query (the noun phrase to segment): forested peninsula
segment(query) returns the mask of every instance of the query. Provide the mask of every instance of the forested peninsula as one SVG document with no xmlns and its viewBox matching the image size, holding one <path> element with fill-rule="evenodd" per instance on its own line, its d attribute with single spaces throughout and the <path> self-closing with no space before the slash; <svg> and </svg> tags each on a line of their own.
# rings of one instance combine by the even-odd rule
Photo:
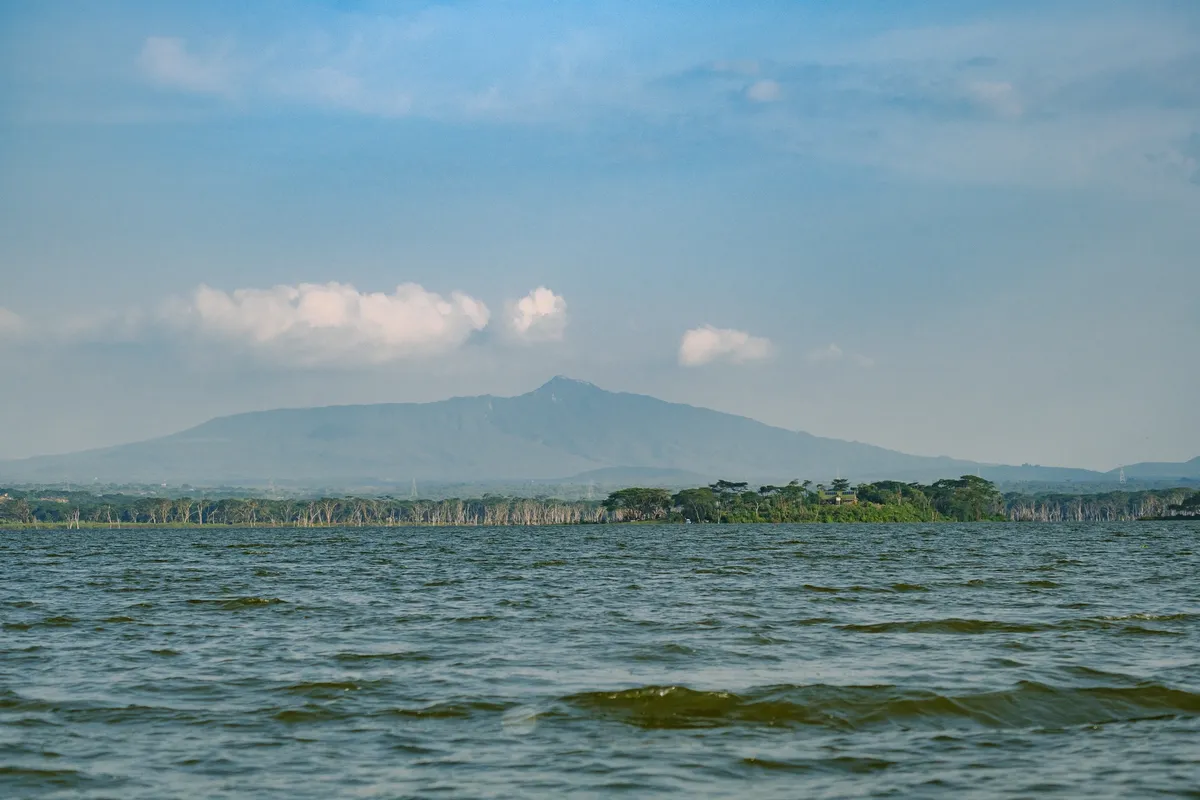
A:
<svg viewBox="0 0 1200 800">
<path fill-rule="evenodd" d="M 828 486 L 797 480 L 784 485 L 751 486 L 747 483 L 721 480 L 709 485 L 672 492 L 664 488 L 634 487 L 616 490 L 602 500 L 569 500 L 486 495 L 476 498 L 431 500 L 344 496 L 277 498 L 245 496 L 144 495 L 37 489 L 0 489 L 0 528 L 102 528 L 226 526 L 263 527 L 546 525 L 637 523 L 811 523 L 980 521 L 1093 522 L 1172 518 L 1200 518 L 1200 490 L 1184 488 L 1078 494 L 1064 493 L 1002 493 L 988 480 L 971 475 L 924 484 L 884 481 L 853 486 L 848 479 L 833 480 Z"/>
</svg>

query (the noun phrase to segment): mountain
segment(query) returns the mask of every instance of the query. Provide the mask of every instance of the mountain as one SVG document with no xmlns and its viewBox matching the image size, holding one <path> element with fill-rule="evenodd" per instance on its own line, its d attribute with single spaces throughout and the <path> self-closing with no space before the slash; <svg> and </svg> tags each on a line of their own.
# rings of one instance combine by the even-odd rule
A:
<svg viewBox="0 0 1200 800">
<path fill-rule="evenodd" d="M 143 442 L 60 456 L 45 456 L 0 464 L 0 478 L 10 481 L 148 483 L 261 486 L 270 481 L 325 487 L 388 483 L 428 482 L 597 481 L 611 485 L 643 482 L 680 485 L 718 478 L 783 481 L 793 478 L 827 480 L 838 474 L 857 480 L 881 479 L 928 480 L 971 472 L 1006 480 L 1108 479 L 1103 473 L 1035 467 L 991 467 L 951 458 L 914 456 L 861 443 L 819 437 L 770 426 L 747 418 L 633 394 L 608 392 L 585 382 L 558 377 L 529 393 L 514 397 L 467 397 L 422 404 L 385 404 L 263 411 L 217 418 L 180 433 Z"/>
<path fill-rule="evenodd" d="M 1122 468 L 1127 478 L 1148 479 L 1200 479 L 1200 456 L 1185 462 L 1143 462 L 1125 466 L 1106 474 L 1113 477 L 1118 476 Z"/>
</svg>

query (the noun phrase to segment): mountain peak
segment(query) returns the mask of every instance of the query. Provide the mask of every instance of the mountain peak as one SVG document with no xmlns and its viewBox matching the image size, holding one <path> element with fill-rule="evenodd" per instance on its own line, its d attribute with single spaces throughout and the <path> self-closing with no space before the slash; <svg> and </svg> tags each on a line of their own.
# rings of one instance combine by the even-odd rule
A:
<svg viewBox="0 0 1200 800">
<path fill-rule="evenodd" d="M 568 377 L 561 375 L 556 375 L 536 390 L 535 393 L 540 393 L 560 391 L 577 391 L 581 390 L 600 391 L 599 387 L 589 382 Z"/>
</svg>

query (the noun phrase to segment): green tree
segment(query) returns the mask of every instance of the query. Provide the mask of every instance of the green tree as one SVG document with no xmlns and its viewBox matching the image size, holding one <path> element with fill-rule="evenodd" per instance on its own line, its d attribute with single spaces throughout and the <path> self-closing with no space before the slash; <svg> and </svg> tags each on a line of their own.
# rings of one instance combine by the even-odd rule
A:
<svg viewBox="0 0 1200 800">
<path fill-rule="evenodd" d="M 681 490 L 672 497 L 673 504 L 680 509 L 683 516 L 695 522 L 709 522 L 718 521 L 717 499 L 712 489 L 708 487 Z"/>
<path fill-rule="evenodd" d="M 659 519 L 666 516 L 672 504 L 672 497 L 667 490 L 659 488 L 632 487 L 611 493 L 603 503 L 603 507 L 611 512 L 620 513 L 622 520 L 646 520 Z"/>
<path fill-rule="evenodd" d="M 716 514 L 716 522 L 720 522 L 724 511 L 733 505 L 733 499 L 748 488 L 748 482 L 734 482 L 721 479 L 707 487 L 713 492 Z"/>
<path fill-rule="evenodd" d="M 963 521 L 978 521 L 988 519 L 1002 518 L 1004 510 L 1003 498 L 992 483 L 978 476 L 966 475 L 958 479 L 943 479 L 936 482 L 929 487 L 934 508 L 941 514 L 952 519 Z"/>
</svg>

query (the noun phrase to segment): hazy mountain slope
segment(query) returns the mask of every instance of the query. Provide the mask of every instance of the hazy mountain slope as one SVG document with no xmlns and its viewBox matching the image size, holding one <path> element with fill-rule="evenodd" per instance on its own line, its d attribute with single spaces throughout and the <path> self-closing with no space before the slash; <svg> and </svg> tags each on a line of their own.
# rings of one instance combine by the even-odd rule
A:
<svg viewBox="0 0 1200 800">
<path fill-rule="evenodd" d="M 673 471 L 679 475 L 778 480 L 795 477 L 826 481 L 836 473 L 858 480 L 881 478 L 925 480 L 978 471 L 1031 480 L 1066 473 L 1104 479 L 1101 473 L 1033 467 L 983 467 L 968 461 L 913 456 L 865 444 L 823 438 L 776 428 L 742 417 L 638 395 L 608 392 L 583 382 L 558 377 L 533 392 L 512 398 L 470 397 L 423 404 L 389 404 L 264 411 L 217 418 L 184 432 L 149 441 L 64 456 L 42 457 L 0 464 L 0 478 L 11 481 L 86 481 L 255 485 L 274 480 L 329 486 L 376 481 L 506 481 L 647 475 L 646 470 Z"/>
<path fill-rule="evenodd" d="M 1187 478 L 1200 479 L 1200 456 L 1185 462 L 1142 462 L 1123 467 L 1126 478 L 1140 478 L 1144 479 L 1157 478 L 1167 479 L 1178 478 Z M 1113 476 L 1119 475 L 1119 470 L 1114 470 L 1108 475 Z"/>
<path fill-rule="evenodd" d="M 373 480 L 474 480 L 498 477 L 556 475 L 584 471 L 604 464 L 556 452 L 538 443 L 513 437 L 488 424 L 488 398 L 458 398 L 438 403 L 353 406 L 266 411 L 219 418 L 183 432 L 155 440 L 66 456 L 31 459 L 17 464 L 21 472 L 37 480 L 111 480 L 180 483 L 263 483 L 269 480 L 305 481 L 319 484 Z"/>
<path fill-rule="evenodd" d="M 542 442 L 561 452 L 593 458 L 607 465 L 651 466 L 686 470 L 706 475 L 749 475 L 758 476 L 809 475 L 827 477 L 839 471 L 844 474 L 890 473 L 969 466 L 968 462 L 917 457 L 863 444 L 823 438 L 775 428 L 747 418 L 633 394 L 607 392 L 583 382 L 557 378 L 533 392 L 515 398 L 497 399 L 494 404 L 494 425 L 522 439 Z"/>
</svg>

